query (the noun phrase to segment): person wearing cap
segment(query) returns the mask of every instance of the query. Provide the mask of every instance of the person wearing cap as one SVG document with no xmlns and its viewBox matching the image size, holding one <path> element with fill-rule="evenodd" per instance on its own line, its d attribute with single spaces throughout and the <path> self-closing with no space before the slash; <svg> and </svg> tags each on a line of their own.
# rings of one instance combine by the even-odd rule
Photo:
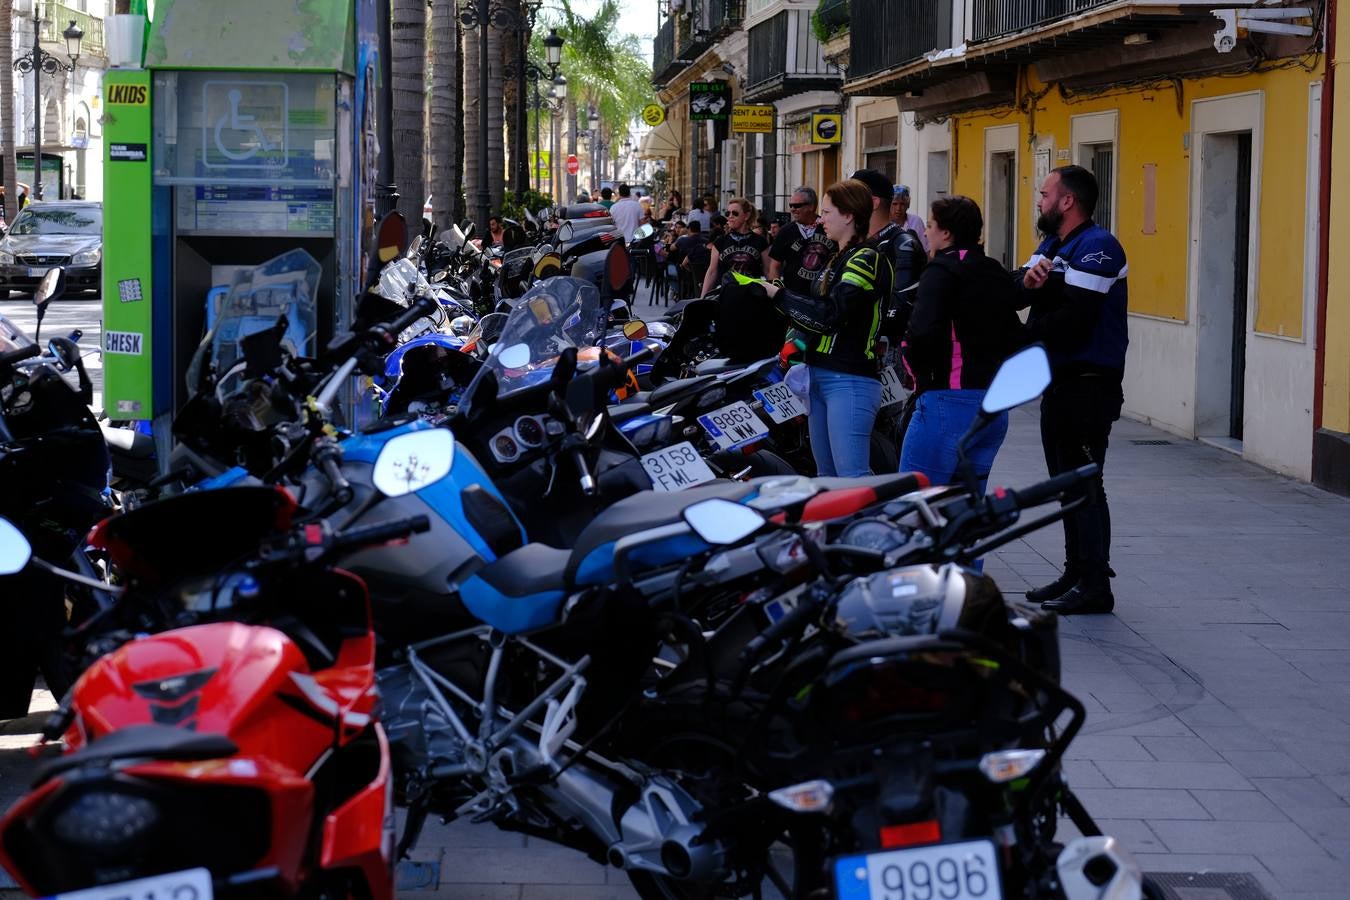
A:
<svg viewBox="0 0 1350 900">
<path fill-rule="evenodd" d="M 869 239 L 892 262 L 893 276 L 891 294 L 883 305 L 880 337 L 888 343 L 888 354 L 898 347 L 907 327 L 915 296 L 914 289 L 926 264 L 927 252 L 916 234 L 910 229 L 896 224 L 891 217 L 894 188 L 889 178 L 876 169 L 862 169 L 855 172 L 852 177 L 868 186 L 872 193 L 874 206 Z"/>
<path fill-rule="evenodd" d="M 930 251 L 930 246 L 926 231 L 926 225 L 922 218 L 915 214 L 910 212 L 911 198 L 910 188 L 906 185 L 896 184 L 893 189 L 890 211 L 891 221 L 902 227 L 914 231 L 926 253 Z"/>
</svg>

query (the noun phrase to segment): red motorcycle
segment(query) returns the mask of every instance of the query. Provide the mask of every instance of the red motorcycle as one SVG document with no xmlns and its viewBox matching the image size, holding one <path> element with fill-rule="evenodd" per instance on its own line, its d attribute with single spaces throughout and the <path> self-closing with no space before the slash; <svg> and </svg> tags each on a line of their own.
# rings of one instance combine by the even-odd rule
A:
<svg viewBox="0 0 1350 900">
<path fill-rule="evenodd" d="M 334 534 L 325 523 L 293 525 L 296 502 L 281 489 L 248 487 L 184 494 L 108 520 L 96 527 L 90 541 L 124 577 L 121 596 L 82 629 L 93 654 L 104 653 L 86 670 L 48 726 L 47 738 L 65 737 L 65 752 L 42 769 L 32 788 L 0 822 L 0 863 L 35 897 L 79 890 L 81 900 L 130 897 L 204 900 L 233 895 L 393 898 L 394 880 L 392 786 L 388 742 L 375 714 L 375 642 L 366 587 L 359 578 L 330 564 L 339 555 L 427 530 L 425 516 Z M 205 537 L 199 529 L 207 522 L 219 530 Z"/>
</svg>

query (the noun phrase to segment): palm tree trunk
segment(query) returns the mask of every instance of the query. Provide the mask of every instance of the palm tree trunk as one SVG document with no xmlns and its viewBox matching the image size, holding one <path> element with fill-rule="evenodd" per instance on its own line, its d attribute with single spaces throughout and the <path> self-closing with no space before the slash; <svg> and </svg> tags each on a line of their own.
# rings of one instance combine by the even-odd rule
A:
<svg viewBox="0 0 1350 900">
<path fill-rule="evenodd" d="M 454 221 L 458 188 L 453 182 L 459 156 L 455 142 L 454 121 L 458 116 L 459 96 L 458 83 L 459 53 L 453 0 L 433 0 L 431 13 L 432 77 L 429 118 L 431 149 L 431 169 L 430 192 L 433 197 L 433 218 L 437 232 L 450 226 Z"/>
<path fill-rule="evenodd" d="M 511 44 L 510 32 L 505 32 L 494 27 L 489 29 L 489 88 L 486 113 L 488 126 L 489 188 L 492 210 L 501 210 L 505 192 L 505 136 L 503 55 Z"/>
<path fill-rule="evenodd" d="M 462 28 L 463 66 L 463 75 L 461 82 L 464 109 L 462 138 L 464 167 L 463 172 L 464 193 L 469 208 L 474 210 L 480 182 L 479 169 L 479 140 L 481 115 L 487 99 L 479 95 L 478 87 L 480 64 L 479 28 L 488 26 L 484 24 L 474 28 Z M 487 222 L 476 223 L 480 230 L 487 228 Z"/>
<path fill-rule="evenodd" d="M 18 188 L 17 180 L 15 112 L 14 95 L 14 71 L 11 64 L 14 57 L 13 48 L 13 0 L 0 0 L 0 158 L 0 169 L 5 187 L 4 214 L 7 221 L 12 223 L 17 213 Z"/>
<path fill-rule="evenodd" d="M 466 78 L 465 57 L 462 51 L 464 29 L 452 6 L 452 16 L 455 26 L 455 46 L 462 49 L 456 56 L 456 78 L 454 91 L 455 103 L 455 114 L 453 118 L 452 160 L 465 160 L 465 107 L 463 89 Z M 453 218 L 457 223 L 466 217 L 464 170 L 460 165 L 452 163 L 451 169 L 452 177 L 451 186 L 453 198 Z"/>
<path fill-rule="evenodd" d="M 393 132 L 394 176 L 400 195 L 399 208 L 412 230 L 420 229 L 426 192 L 425 182 L 424 145 L 425 138 L 424 113 L 426 48 L 425 44 L 426 16 L 426 0 L 392 0 L 391 61 L 393 96 Z"/>
</svg>

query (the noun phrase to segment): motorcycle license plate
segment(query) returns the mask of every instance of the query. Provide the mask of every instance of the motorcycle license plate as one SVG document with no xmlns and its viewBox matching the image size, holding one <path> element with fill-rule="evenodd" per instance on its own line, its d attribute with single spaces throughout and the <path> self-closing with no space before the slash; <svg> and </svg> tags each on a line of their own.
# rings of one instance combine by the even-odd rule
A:
<svg viewBox="0 0 1350 900">
<path fill-rule="evenodd" d="M 162 875 L 54 895 L 46 900 L 127 900 L 131 898 L 138 900 L 213 900 L 212 878 L 207 868 L 198 868 Z"/>
<path fill-rule="evenodd" d="M 798 417 L 807 415 L 808 411 L 799 397 L 785 383 L 778 383 L 764 389 L 754 391 L 754 396 L 761 402 L 764 410 L 776 424 L 781 424 Z"/>
<path fill-rule="evenodd" d="M 881 373 L 882 391 L 881 407 L 884 407 L 903 402 L 908 395 L 901 383 L 900 378 L 894 365 L 883 369 Z"/>
<path fill-rule="evenodd" d="M 995 847 L 991 841 L 980 840 L 959 843 L 941 844 L 838 858 L 834 864 L 838 900 L 895 900 L 927 897 L 948 900 L 997 900 L 1002 897 Z"/>
<path fill-rule="evenodd" d="M 768 426 L 758 417 L 747 403 L 739 401 L 698 417 L 698 421 L 707 435 L 720 450 L 730 450 L 740 445 L 761 439 L 768 434 Z"/>
<path fill-rule="evenodd" d="M 642 462 L 655 490 L 662 492 L 675 492 L 715 479 L 715 475 L 692 443 L 686 441 L 642 456 Z"/>
</svg>

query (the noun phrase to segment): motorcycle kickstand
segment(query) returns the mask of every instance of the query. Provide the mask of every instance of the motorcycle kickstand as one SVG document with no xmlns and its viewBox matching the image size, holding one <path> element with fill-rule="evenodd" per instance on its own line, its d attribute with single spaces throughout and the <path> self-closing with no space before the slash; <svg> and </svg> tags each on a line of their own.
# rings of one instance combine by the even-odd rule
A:
<svg viewBox="0 0 1350 900">
<path fill-rule="evenodd" d="M 417 842 L 428 815 L 428 807 L 425 801 L 419 800 L 413 802 L 409 807 L 405 822 L 404 833 L 398 843 L 395 856 L 396 860 L 410 860 L 410 852 Z"/>
<path fill-rule="evenodd" d="M 1101 836 L 1103 832 L 1074 793 L 1066 785 L 1062 787 L 1060 798 L 1060 804 L 1064 812 L 1084 837 Z"/>
</svg>

